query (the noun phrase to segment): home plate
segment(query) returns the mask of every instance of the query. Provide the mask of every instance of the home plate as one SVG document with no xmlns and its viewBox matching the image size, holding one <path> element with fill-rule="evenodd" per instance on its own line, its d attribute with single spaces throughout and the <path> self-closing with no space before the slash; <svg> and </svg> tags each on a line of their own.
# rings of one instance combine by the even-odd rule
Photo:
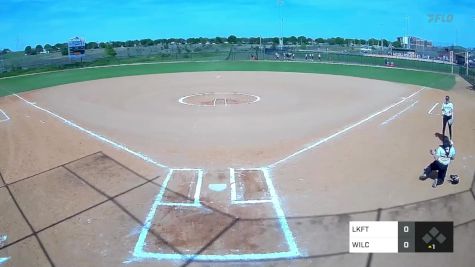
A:
<svg viewBox="0 0 475 267">
<path fill-rule="evenodd" d="M 218 192 L 224 191 L 227 187 L 227 185 L 225 184 L 209 184 L 208 187 L 210 190 Z"/>
</svg>

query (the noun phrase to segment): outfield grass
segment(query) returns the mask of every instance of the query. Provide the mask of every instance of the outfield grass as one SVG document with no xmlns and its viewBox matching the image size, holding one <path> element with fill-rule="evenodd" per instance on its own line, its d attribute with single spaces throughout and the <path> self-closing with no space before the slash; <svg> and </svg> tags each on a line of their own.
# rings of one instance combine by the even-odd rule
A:
<svg viewBox="0 0 475 267">
<path fill-rule="evenodd" d="M 265 71 L 288 72 L 315 73 L 339 75 L 351 76 L 411 84 L 447 90 L 451 89 L 455 83 L 455 75 L 447 74 L 419 71 L 385 68 L 350 65 L 315 63 L 281 62 L 245 61 L 220 61 L 218 62 L 195 62 L 163 63 L 136 65 L 112 66 L 97 68 L 74 69 L 54 72 L 37 74 L 28 76 L 12 77 L 0 79 L 0 96 L 36 89 L 77 82 L 91 80 L 124 76 L 165 73 L 212 71 Z"/>
</svg>

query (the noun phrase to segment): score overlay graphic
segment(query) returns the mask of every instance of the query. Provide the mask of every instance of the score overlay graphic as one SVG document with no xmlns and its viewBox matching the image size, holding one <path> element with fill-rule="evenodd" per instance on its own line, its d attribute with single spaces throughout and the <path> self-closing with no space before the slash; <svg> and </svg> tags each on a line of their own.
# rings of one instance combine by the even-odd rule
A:
<svg viewBox="0 0 475 267">
<path fill-rule="evenodd" d="M 386 221 L 351 221 L 349 225 L 349 249 L 350 253 L 375 253 L 430 252 L 453 252 L 453 222 L 408 222 Z"/>
</svg>

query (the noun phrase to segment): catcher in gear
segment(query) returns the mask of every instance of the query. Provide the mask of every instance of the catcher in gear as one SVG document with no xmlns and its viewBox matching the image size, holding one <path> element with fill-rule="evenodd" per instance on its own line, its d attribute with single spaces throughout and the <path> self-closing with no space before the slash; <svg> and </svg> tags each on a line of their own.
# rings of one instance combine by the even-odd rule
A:
<svg viewBox="0 0 475 267">
<path fill-rule="evenodd" d="M 448 137 L 444 136 L 443 140 L 443 144 L 435 150 L 430 150 L 431 155 L 434 157 L 434 161 L 430 165 L 425 168 L 423 173 L 420 177 L 421 180 L 426 180 L 433 170 L 438 172 L 437 178 L 434 181 L 432 187 L 436 188 L 438 185 L 442 185 L 445 179 L 448 167 L 451 161 L 455 159 L 455 149 L 452 143 Z"/>
</svg>

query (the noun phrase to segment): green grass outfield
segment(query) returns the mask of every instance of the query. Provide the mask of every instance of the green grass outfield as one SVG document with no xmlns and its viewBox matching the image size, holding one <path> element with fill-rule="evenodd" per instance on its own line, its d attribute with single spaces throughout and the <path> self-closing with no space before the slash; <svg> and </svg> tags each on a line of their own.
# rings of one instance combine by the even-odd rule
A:
<svg viewBox="0 0 475 267">
<path fill-rule="evenodd" d="M 455 76 L 451 74 L 387 68 L 383 67 L 374 67 L 353 65 L 315 63 L 283 62 L 257 61 L 217 61 L 215 62 L 182 62 L 110 66 L 95 68 L 74 69 L 29 75 L 4 78 L 0 79 L 0 96 L 58 85 L 90 80 L 124 76 L 164 73 L 189 72 L 214 71 L 266 71 L 312 73 L 328 74 L 350 76 L 404 83 L 429 87 L 446 90 L 451 89 L 455 84 Z"/>
</svg>

